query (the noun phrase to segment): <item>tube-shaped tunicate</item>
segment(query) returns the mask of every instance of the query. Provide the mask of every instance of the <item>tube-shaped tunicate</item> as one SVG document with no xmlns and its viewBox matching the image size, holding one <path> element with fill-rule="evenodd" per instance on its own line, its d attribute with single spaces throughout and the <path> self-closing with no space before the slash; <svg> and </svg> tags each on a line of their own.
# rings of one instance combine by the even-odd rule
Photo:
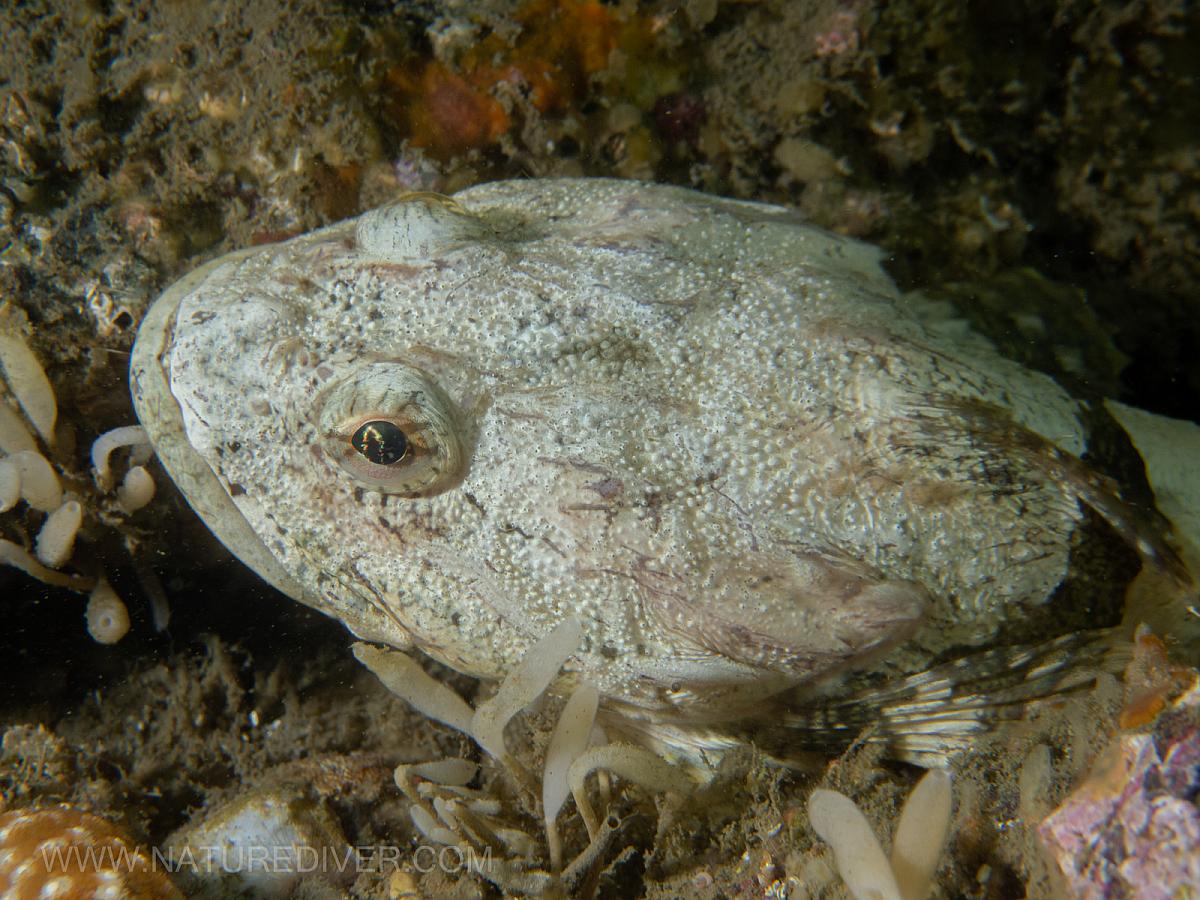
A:
<svg viewBox="0 0 1200 900">
<path fill-rule="evenodd" d="M 87 630 L 94 640 L 103 644 L 112 644 L 118 642 L 129 631 L 130 623 L 127 607 L 106 580 L 102 579 L 91 592 L 86 610 Z"/>
<path fill-rule="evenodd" d="M 570 766 L 587 748 L 598 707 L 599 695 L 596 686 L 586 683 L 579 686 L 568 700 L 558 720 L 547 747 L 543 775 L 543 810 L 552 866 L 557 872 L 562 864 L 561 844 L 556 825 L 556 819 L 569 793 L 568 772 Z"/>
<path fill-rule="evenodd" d="M 928 895 L 946 840 L 952 815 L 951 775 L 947 769 L 932 769 L 926 773 L 914 788 L 904 806 L 895 832 L 890 860 L 892 869 L 904 900 L 924 900 Z"/>
<path fill-rule="evenodd" d="M 469 705 L 448 687 L 425 672 L 418 662 L 403 652 L 378 647 L 360 641 L 351 647 L 355 657 L 376 675 L 387 688 L 422 713 L 464 733 L 469 733 L 473 713 Z"/>
<path fill-rule="evenodd" d="M 814 830 L 833 850 L 838 870 L 851 894 L 858 900 L 904 900 L 890 864 L 870 824 L 852 799 L 836 791 L 817 789 L 811 793 L 808 803 L 809 820 Z"/>
<path fill-rule="evenodd" d="M 508 755 L 503 735 L 505 727 L 515 715 L 543 693 L 552 680 L 557 676 L 563 664 L 578 648 L 583 630 L 578 619 L 571 615 L 529 649 L 516 669 L 505 677 L 494 696 L 478 707 L 474 714 L 470 733 L 480 745 L 497 759 L 503 759 Z"/>
<path fill-rule="evenodd" d="M 0 512 L 6 512 L 14 507 L 20 501 L 20 478 L 18 466 L 10 458 L 2 458 L 0 462 Z"/>
<path fill-rule="evenodd" d="M 155 490 L 155 481 L 144 466 L 134 466 L 126 474 L 121 485 L 117 489 L 117 501 L 125 512 L 132 513 L 148 504 L 154 496 Z"/>
<path fill-rule="evenodd" d="M 91 453 L 93 467 L 96 481 L 102 490 L 110 490 L 113 481 L 110 465 L 110 453 L 123 446 L 135 446 L 148 443 L 149 440 L 144 429 L 140 426 L 123 426 L 106 432 L 98 437 L 92 446 Z"/>
<path fill-rule="evenodd" d="M 440 785 L 462 786 L 467 784 L 478 774 L 479 765 L 466 759 L 456 758 L 448 758 L 401 767 L 415 775 L 433 781 Z"/>
<path fill-rule="evenodd" d="M 20 335 L 10 331 L 0 331 L 0 366 L 10 390 L 47 446 L 54 447 L 57 410 L 55 394 L 41 364 Z"/>
<path fill-rule="evenodd" d="M 37 558 L 44 564 L 52 568 L 59 568 L 70 558 L 74 545 L 75 538 L 82 522 L 82 505 L 76 500 L 67 500 L 47 517 L 38 534 L 35 547 Z"/>
<path fill-rule="evenodd" d="M 48 512 L 58 509 L 62 502 L 62 487 L 57 475 L 47 459 L 38 452 L 24 451 L 7 457 L 18 467 L 22 498 L 33 508 Z"/>
<path fill-rule="evenodd" d="M 23 451 L 37 451 L 36 441 L 19 415 L 4 402 L 0 399 L 0 452 L 11 454 Z"/>
<path fill-rule="evenodd" d="M 683 769 L 673 765 L 645 748 L 626 744 L 608 744 L 586 750 L 569 766 L 568 781 L 578 809 L 591 839 L 597 834 L 600 824 L 587 798 L 585 784 L 587 776 L 596 769 L 604 769 L 648 789 L 685 795 L 696 785 Z"/>
<path fill-rule="evenodd" d="M 95 579 L 64 573 L 45 567 L 24 548 L 8 540 L 0 539 L 0 565 L 10 565 L 23 571 L 30 576 L 48 584 L 82 592 L 91 590 L 95 585 Z"/>
</svg>

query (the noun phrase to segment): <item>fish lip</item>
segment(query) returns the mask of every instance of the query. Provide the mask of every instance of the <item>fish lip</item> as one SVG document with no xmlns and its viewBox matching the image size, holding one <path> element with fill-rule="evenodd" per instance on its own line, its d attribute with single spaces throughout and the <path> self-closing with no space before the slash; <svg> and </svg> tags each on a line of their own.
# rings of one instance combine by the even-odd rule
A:
<svg viewBox="0 0 1200 900">
<path fill-rule="evenodd" d="M 137 417 L 145 429 L 161 464 L 189 504 L 224 546 L 275 588 L 295 599 L 309 603 L 302 588 L 286 571 L 254 531 L 208 463 L 189 442 L 181 408 L 172 391 L 163 360 L 172 343 L 178 309 L 183 300 L 220 268 L 259 252 L 259 248 L 249 248 L 219 257 L 190 272 L 171 285 L 150 307 L 140 324 L 130 359 L 129 384 Z"/>
</svg>

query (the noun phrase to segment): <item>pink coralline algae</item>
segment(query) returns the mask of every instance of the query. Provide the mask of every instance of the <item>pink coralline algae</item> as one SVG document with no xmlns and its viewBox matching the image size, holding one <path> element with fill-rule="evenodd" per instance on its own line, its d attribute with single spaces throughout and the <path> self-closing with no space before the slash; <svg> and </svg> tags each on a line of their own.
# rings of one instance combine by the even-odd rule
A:
<svg viewBox="0 0 1200 900">
<path fill-rule="evenodd" d="M 816 56 L 820 58 L 831 56 L 838 56 L 844 53 L 857 51 L 860 45 L 860 35 L 856 26 L 858 15 L 848 8 L 836 12 L 831 16 L 827 29 L 820 32 L 814 37 Z"/>
<path fill-rule="evenodd" d="M 1121 735 L 1108 749 L 1090 776 L 1039 826 L 1039 835 L 1059 865 L 1076 898 L 1138 897 L 1147 900 L 1178 897 L 1181 886 L 1200 886 L 1200 808 L 1196 805 L 1200 787 L 1200 686 L 1195 686 L 1157 721 L 1152 734 Z"/>
</svg>

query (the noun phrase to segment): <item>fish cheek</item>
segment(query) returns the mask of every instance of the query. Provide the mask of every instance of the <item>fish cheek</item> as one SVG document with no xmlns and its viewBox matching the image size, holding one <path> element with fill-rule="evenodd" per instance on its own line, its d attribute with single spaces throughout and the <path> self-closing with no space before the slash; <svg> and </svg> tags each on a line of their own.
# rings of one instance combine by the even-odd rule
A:
<svg viewBox="0 0 1200 900">
<path fill-rule="evenodd" d="M 750 668 L 783 675 L 796 684 L 879 657 L 910 637 L 923 620 L 931 600 L 923 587 L 912 582 L 884 578 L 852 560 L 832 562 L 826 555 L 805 551 L 793 553 L 766 551 L 750 559 L 738 558 L 715 570 L 699 601 L 663 579 L 649 591 L 649 610 L 663 628 L 707 652 Z"/>
</svg>

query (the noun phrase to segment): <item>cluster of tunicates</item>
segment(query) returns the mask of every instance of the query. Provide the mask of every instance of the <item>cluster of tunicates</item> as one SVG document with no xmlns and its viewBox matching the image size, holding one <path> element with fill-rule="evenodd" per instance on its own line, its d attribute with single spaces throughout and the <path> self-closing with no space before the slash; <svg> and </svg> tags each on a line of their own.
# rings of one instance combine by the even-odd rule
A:
<svg viewBox="0 0 1200 900">
<path fill-rule="evenodd" d="M 466 787 L 478 775 L 479 765 L 466 759 L 446 759 L 397 767 L 394 780 L 411 803 L 409 810 L 415 828 L 434 845 L 458 849 L 468 867 L 508 892 L 539 895 L 564 888 L 572 891 L 599 865 L 620 827 L 607 815 L 596 815 L 586 783 L 595 772 L 601 776 L 601 795 L 609 800 L 609 774 L 654 791 L 681 796 L 689 794 L 696 785 L 689 773 L 639 746 L 607 742 L 596 722 L 599 696 L 595 686 L 581 682 L 567 700 L 546 746 L 540 792 L 550 871 L 537 870 L 530 862 L 537 855 L 535 839 L 506 818 L 499 799 L 484 790 Z M 362 643 L 354 644 L 354 654 L 390 690 L 419 711 L 472 737 L 530 797 L 538 794 L 537 778 L 511 753 L 503 732 L 516 715 L 540 698 L 581 643 L 581 624 L 572 616 L 542 638 L 502 680 L 494 696 L 474 709 L 444 684 L 431 677 L 416 660 L 402 652 Z M 556 821 L 569 793 L 573 797 L 588 834 L 588 846 L 566 865 Z M 488 847 L 503 848 L 508 858 L 495 858 L 483 852 Z"/>
<path fill-rule="evenodd" d="M 838 869 L 850 893 L 858 900 L 923 900 L 929 895 L 951 822 L 952 812 L 951 777 L 948 769 L 931 769 L 916 785 L 903 807 L 895 830 L 890 857 L 886 855 L 868 820 L 853 800 L 837 791 L 822 789 L 813 790 L 808 803 L 809 818 L 813 829 L 833 849 Z"/>
<path fill-rule="evenodd" d="M 124 604 L 100 571 L 80 575 L 63 569 L 70 564 L 93 497 L 86 478 L 70 471 L 57 454 L 60 434 L 56 396 L 46 372 L 26 340 L 21 314 L 6 306 L 0 309 L 0 432 L 0 514 L 24 508 L 27 522 L 38 528 L 31 545 L 0 538 L 0 564 L 10 565 L 45 583 L 89 594 L 86 618 L 89 634 L 100 643 L 116 643 L 129 630 L 129 616 Z M 149 503 L 154 494 L 154 481 L 145 467 L 152 450 L 140 426 L 117 428 L 100 436 L 92 446 L 93 481 L 101 496 L 115 491 L 115 508 L 128 515 Z M 129 464 L 118 486 L 111 467 L 114 450 L 129 447 Z M 77 490 L 64 489 L 64 476 Z"/>
</svg>

